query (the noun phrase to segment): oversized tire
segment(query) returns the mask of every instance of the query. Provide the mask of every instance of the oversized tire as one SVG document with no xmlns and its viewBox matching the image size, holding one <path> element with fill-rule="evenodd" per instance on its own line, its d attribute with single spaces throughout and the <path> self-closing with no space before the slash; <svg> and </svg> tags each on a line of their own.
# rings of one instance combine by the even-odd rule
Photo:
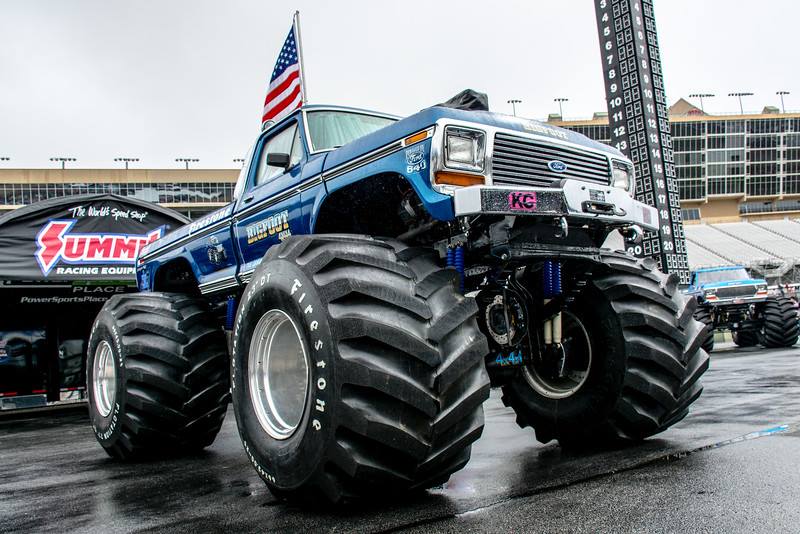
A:
<svg viewBox="0 0 800 534">
<path fill-rule="evenodd" d="M 753 330 L 745 330 L 741 331 L 734 331 L 732 334 L 732 340 L 737 346 L 745 348 L 748 347 L 752 347 L 758 345 L 760 341 L 760 332 Z"/>
<path fill-rule="evenodd" d="M 761 339 L 762 344 L 768 348 L 774 348 L 791 347 L 797 343 L 800 330 L 800 325 L 798 325 L 797 306 L 793 300 L 787 297 L 778 296 L 768 298 L 764 305 L 762 313 L 763 321 L 763 327 Z"/>
<path fill-rule="evenodd" d="M 181 294 L 143 293 L 113 296 L 103 307 L 93 325 L 87 348 L 87 386 L 91 424 L 98 440 L 109 455 L 122 460 L 176 455 L 198 450 L 211 444 L 219 431 L 229 402 L 229 360 L 225 335 L 204 301 Z"/>
<path fill-rule="evenodd" d="M 694 320 L 695 299 L 686 298 L 678 289 L 678 276 L 660 274 L 652 260 L 638 260 L 621 253 L 603 253 L 603 263 L 592 274 L 585 289 L 571 308 L 585 330 L 586 344 L 591 346 L 583 382 L 573 390 L 544 389 L 529 364 L 503 388 L 503 402 L 515 410 L 518 424 L 523 427 L 533 427 L 538 440 L 545 443 L 556 438 L 565 447 L 584 448 L 629 440 L 640 440 L 660 432 L 684 418 L 691 404 L 700 396 L 702 389 L 699 379 L 708 366 L 708 354 L 701 348 L 707 332 L 704 324 Z"/>
<path fill-rule="evenodd" d="M 233 336 L 231 368 L 233 405 L 243 446 L 254 468 L 275 495 L 309 504 L 339 503 L 364 498 L 386 498 L 400 492 L 441 484 L 468 462 L 472 443 L 481 435 L 484 424 L 482 404 L 489 396 L 489 382 L 483 361 L 488 346 L 476 323 L 477 304 L 456 291 L 456 272 L 439 268 L 434 252 L 361 236 L 322 235 L 291 237 L 269 250 L 246 289 L 238 308 Z"/>
<path fill-rule="evenodd" d="M 694 313 L 694 319 L 706 325 L 707 335 L 702 344 L 702 348 L 709 354 L 713 351 L 714 345 L 714 322 L 713 317 L 709 309 L 698 306 Z"/>
</svg>

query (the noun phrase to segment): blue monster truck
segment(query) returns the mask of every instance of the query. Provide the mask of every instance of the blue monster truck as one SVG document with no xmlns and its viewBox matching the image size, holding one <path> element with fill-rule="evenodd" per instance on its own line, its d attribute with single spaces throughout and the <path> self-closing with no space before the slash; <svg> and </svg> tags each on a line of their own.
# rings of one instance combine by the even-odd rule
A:
<svg viewBox="0 0 800 534">
<path fill-rule="evenodd" d="M 734 341 L 740 347 L 748 347 L 760 344 L 768 348 L 789 347 L 797 343 L 800 328 L 798 324 L 797 305 L 794 300 L 783 296 L 769 296 L 767 282 L 763 279 L 753 279 L 742 265 L 699 269 L 693 272 L 686 293 L 696 298 L 698 303 L 694 318 L 707 325 L 708 335 L 702 346 L 709 353 L 713 350 L 714 342 L 713 333 L 717 330 L 730 330 Z"/>
<path fill-rule="evenodd" d="M 679 292 L 677 278 L 660 273 L 653 262 L 601 248 L 608 235 L 618 230 L 630 238 L 657 227 L 656 210 L 633 199 L 633 165 L 620 152 L 578 134 L 529 120 L 493 113 L 462 102 L 482 98 L 468 93 L 466 99 L 432 107 L 405 118 L 344 107 L 306 106 L 264 130 L 249 151 L 231 203 L 144 248 L 137 263 L 139 293 L 111 298 L 96 319 L 87 349 L 91 420 L 99 442 L 113 456 L 123 459 L 196 450 L 213 442 L 231 400 L 246 455 L 273 493 L 286 498 L 339 502 L 440 485 L 468 462 L 472 443 L 481 435 L 490 382 L 503 388 L 503 402 L 516 412 L 519 425 L 534 427 L 537 439 L 576 446 L 646 438 L 681 420 L 702 389 L 698 379 L 707 367 L 704 326 L 692 318 L 695 302 Z"/>
</svg>

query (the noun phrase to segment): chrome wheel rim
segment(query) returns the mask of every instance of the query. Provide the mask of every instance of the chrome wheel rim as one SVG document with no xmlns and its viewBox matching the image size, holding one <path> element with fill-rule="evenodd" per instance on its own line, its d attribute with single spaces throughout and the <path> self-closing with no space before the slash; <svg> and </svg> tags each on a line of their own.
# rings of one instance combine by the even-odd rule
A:
<svg viewBox="0 0 800 534">
<path fill-rule="evenodd" d="M 116 368 L 111 346 L 107 341 L 103 340 L 98 345 L 95 351 L 94 357 L 93 390 L 94 403 L 95 407 L 102 417 L 107 417 L 111 412 L 115 401 L 116 389 Z"/>
<path fill-rule="evenodd" d="M 278 440 L 288 439 L 295 431 L 303 418 L 310 380 L 307 350 L 300 332 L 295 323 L 284 311 L 273 309 L 264 314 L 255 327 L 249 350 L 248 360 L 250 396 L 255 413 L 261 426 L 268 435 Z"/>
<path fill-rule="evenodd" d="M 579 319 L 572 313 L 565 311 L 562 315 L 562 344 L 564 348 L 564 376 L 555 377 L 543 371 L 541 363 L 537 361 L 527 364 L 523 369 L 523 374 L 527 382 L 536 392 L 545 397 L 553 399 L 562 399 L 574 395 L 585 383 L 590 373 L 593 358 L 591 341 L 587 331 Z"/>
</svg>

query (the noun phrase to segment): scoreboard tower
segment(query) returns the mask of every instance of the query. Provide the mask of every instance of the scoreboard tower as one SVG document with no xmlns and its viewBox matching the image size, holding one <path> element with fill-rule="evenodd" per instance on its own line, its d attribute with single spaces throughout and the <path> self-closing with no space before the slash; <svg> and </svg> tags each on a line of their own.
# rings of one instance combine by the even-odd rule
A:
<svg viewBox="0 0 800 534">
<path fill-rule="evenodd" d="M 689 275 L 669 121 L 652 0 L 594 0 L 599 34 L 607 102 L 611 143 L 633 161 L 637 177 L 636 198 L 658 209 L 660 224 L 660 231 L 646 233 L 641 244 L 626 243 L 628 251 L 638 256 L 654 256 L 663 272 L 679 274 L 681 284 L 689 284 Z"/>
</svg>

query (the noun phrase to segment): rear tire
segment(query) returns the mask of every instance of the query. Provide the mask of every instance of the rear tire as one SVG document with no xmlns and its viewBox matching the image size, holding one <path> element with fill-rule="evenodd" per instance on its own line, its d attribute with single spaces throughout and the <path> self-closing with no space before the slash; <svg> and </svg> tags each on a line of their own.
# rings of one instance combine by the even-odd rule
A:
<svg viewBox="0 0 800 534">
<path fill-rule="evenodd" d="M 384 499 L 396 493 L 439 485 L 468 462 L 472 443 L 481 435 L 484 423 L 482 404 L 489 396 L 489 383 L 483 360 L 488 344 L 476 325 L 477 304 L 457 293 L 455 271 L 438 268 L 438 257 L 431 251 L 359 236 L 314 235 L 291 237 L 269 250 L 245 291 L 236 316 L 231 366 L 233 402 L 240 435 L 251 463 L 274 495 L 309 505 L 366 498 Z M 286 394 L 281 377 L 294 377 L 295 394 Z M 293 347 L 288 351 L 272 353 L 272 343 Z M 276 342 L 262 343 L 254 333 L 261 331 Z M 270 371 L 272 358 L 283 362 L 283 370 Z M 281 331 L 274 321 L 295 326 Z"/>
<path fill-rule="evenodd" d="M 708 366 L 708 354 L 701 348 L 707 332 L 703 324 L 692 318 L 697 301 L 685 297 L 677 288 L 678 278 L 673 274 L 668 276 L 657 271 L 653 260 L 637 260 L 623 254 L 605 253 L 602 265 L 595 272 L 575 309 L 589 333 L 593 354 L 588 376 L 579 389 L 565 397 L 545 396 L 533 388 L 522 372 L 503 388 L 503 402 L 515 410 L 519 426 L 533 426 L 538 440 L 544 443 L 556 438 L 564 446 L 579 448 L 624 440 L 639 440 L 661 432 L 685 417 L 691 404 L 700 396 L 702 389 L 699 379 Z"/>
<path fill-rule="evenodd" d="M 733 331 L 732 336 L 733 342 L 739 347 L 745 348 L 748 347 L 752 347 L 758 345 L 760 336 L 758 331 L 753 330 L 746 330 L 742 331 Z"/>
<path fill-rule="evenodd" d="M 797 343 L 800 330 L 798 323 L 797 305 L 791 298 L 778 296 L 780 297 L 768 297 L 761 314 L 764 320 L 762 343 L 766 348 L 780 348 L 791 347 Z"/>
<path fill-rule="evenodd" d="M 217 324 L 204 301 L 179 294 L 142 293 L 114 296 L 105 304 L 94 323 L 87 347 L 87 387 L 91 422 L 97 439 L 110 456 L 121 459 L 136 459 L 146 457 L 171 456 L 200 449 L 213 443 L 223 421 L 229 400 L 228 356 L 224 332 Z"/>
<path fill-rule="evenodd" d="M 709 354 L 713 351 L 714 345 L 714 321 L 710 310 L 704 307 L 698 307 L 694 313 L 694 319 L 702 323 L 706 326 L 707 336 L 702 344 L 702 348 Z"/>
</svg>

